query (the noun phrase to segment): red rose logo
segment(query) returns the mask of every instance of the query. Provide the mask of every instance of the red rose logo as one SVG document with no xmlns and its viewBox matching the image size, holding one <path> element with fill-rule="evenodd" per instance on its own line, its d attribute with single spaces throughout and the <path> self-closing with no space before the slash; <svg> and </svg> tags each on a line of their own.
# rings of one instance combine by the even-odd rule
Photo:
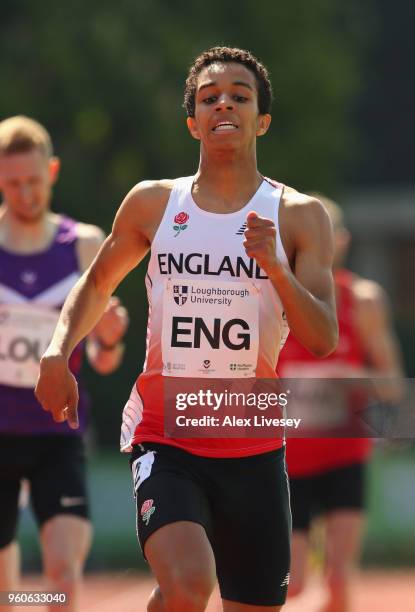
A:
<svg viewBox="0 0 415 612">
<path fill-rule="evenodd" d="M 156 507 L 152 505 L 154 500 L 150 499 L 147 500 L 143 502 L 141 509 L 141 513 L 142 521 L 147 525 L 148 525 L 152 515 L 155 511 Z"/>
<path fill-rule="evenodd" d="M 153 504 L 154 500 L 150 499 L 147 500 L 143 502 L 141 509 L 141 514 L 142 516 L 150 510 Z"/>
<path fill-rule="evenodd" d="M 180 212 L 175 216 L 174 221 L 177 224 L 182 225 L 186 223 L 189 218 L 189 215 L 185 212 Z"/>
<path fill-rule="evenodd" d="M 173 225 L 173 229 L 177 232 L 176 233 L 174 237 L 177 237 L 181 231 L 184 231 L 188 226 L 187 227 L 187 222 L 189 218 L 189 215 L 185 212 L 180 212 L 174 217 L 174 221 L 175 225 Z"/>
</svg>

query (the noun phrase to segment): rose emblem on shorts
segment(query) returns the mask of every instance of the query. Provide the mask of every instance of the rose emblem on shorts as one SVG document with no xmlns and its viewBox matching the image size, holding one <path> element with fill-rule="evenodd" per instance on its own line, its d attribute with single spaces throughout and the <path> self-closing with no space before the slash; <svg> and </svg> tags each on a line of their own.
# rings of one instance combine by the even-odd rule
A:
<svg viewBox="0 0 415 612">
<path fill-rule="evenodd" d="M 174 223 L 173 228 L 176 232 L 177 233 L 173 236 L 176 237 L 179 235 L 181 231 L 183 231 L 188 227 L 187 222 L 189 218 L 189 215 L 185 212 L 183 211 L 179 213 L 174 217 Z"/>
<path fill-rule="evenodd" d="M 156 508 L 153 504 L 155 500 L 149 499 L 145 501 L 144 501 L 142 505 L 140 513 L 143 521 L 147 526 L 149 523 L 149 521 Z"/>
</svg>

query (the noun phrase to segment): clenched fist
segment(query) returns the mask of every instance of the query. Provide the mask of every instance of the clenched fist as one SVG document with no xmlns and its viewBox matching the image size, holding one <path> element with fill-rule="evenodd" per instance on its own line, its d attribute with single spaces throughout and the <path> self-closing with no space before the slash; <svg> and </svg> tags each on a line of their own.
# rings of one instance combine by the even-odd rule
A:
<svg viewBox="0 0 415 612">
<path fill-rule="evenodd" d="M 252 211 L 247 214 L 247 227 L 244 233 L 245 237 L 243 245 L 248 256 L 255 259 L 260 268 L 268 275 L 272 268 L 278 265 L 276 253 L 276 231 L 275 223 L 270 219 L 258 216 L 256 212 Z"/>
</svg>

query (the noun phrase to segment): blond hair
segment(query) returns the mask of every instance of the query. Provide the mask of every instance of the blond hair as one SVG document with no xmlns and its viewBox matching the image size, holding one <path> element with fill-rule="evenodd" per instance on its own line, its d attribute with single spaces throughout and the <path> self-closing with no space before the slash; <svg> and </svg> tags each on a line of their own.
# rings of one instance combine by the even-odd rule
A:
<svg viewBox="0 0 415 612">
<path fill-rule="evenodd" d="M 22 115 L 18 115 L 6 119 L 0 122 L 0 155 L 6 155 L 29 152 L 33 150 L 39 150 L 45 157 L 50 158 L 53 154 L 52 142 L 48 131 L 38 122 L 28 117 Z"/>
</svg>

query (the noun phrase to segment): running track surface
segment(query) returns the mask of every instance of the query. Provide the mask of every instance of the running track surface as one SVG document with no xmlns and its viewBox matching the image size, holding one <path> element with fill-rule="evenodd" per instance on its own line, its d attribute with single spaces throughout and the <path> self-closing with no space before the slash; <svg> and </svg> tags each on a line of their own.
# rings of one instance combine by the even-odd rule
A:
<svg viewBox="0 0 415 612">
<path fill-rule="evenodd" d="M 128 573 L 120 574 L 112 574 L 87 575 L 81 599 L 81 612 L 145 612 L 147 599 L 154 585 L 152 578 L 146 575 Z M 415 571 L 381 571 L 362 572 L 356 576 L 354 587 L 352 612 L 389 612 L 393 610 L 400 612 L 415 612 Z M 319 580 L 311 580 L 305 593 L 284 606 L 284 612 L 318 612 L 324 602 L 324 590 Z M 24 580 L 22 586 L 23 590 L 42 589 L 41 580 L 33 576 Z M 222 610 L 217 592 L 212 597 L 206 612 L 218 612 Z M 40 612 L 46 612 L 46 608 L 38 606 L 34 607 L 16 607 L 16 612 L 26 612 L 30 609 Z M 62 612 L 66 611 L 65 606 L 61 606 Z"/>
</svg>

